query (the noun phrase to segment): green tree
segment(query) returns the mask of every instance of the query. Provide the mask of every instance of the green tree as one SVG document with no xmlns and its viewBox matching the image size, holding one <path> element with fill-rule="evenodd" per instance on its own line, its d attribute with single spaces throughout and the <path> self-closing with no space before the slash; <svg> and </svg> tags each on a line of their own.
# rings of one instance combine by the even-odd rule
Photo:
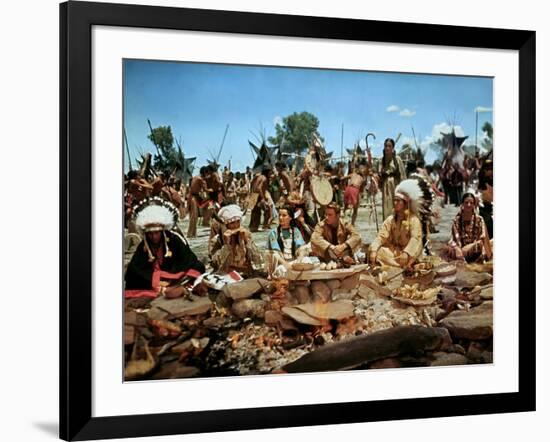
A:
<svg viewBox="0 0 550 442">
<path fill-rule="evenodd" d="M 308 148 L 310 142 L 314 133 L 324 142 L 318 131 L 319 123 L 318 117 L 306 111 L 299 113 L 294 113 L 283 118 L 282 124 L 278 122 L 275 127 L 276 136 L 267 138 L 272 145 L 281 146 L 282 151 L 301 154 Z"/>
<path fill-rule="evenodd" d="M 486 134 L 487 138 L 487 139 L 483 140 L 483 141 L 482 145 L 485 150 L 492 150 L 493 146 L 493 127 L 491 123 L 487 122 L 485 122 L 482 127 L 482 131 Z"/>
<path fill-rule="evenodd" d="M 160 171 L 169 172 L 174 168 L 177 161 L 177 152 L 174 146 L 174 140 L 171 128 L 170 126 L 158 126 L 160 127 L 153 128 L 147 138 L 157 147 L 157 152 L 154 157 L 154 165 L 155 169 Z"/>
</svg>

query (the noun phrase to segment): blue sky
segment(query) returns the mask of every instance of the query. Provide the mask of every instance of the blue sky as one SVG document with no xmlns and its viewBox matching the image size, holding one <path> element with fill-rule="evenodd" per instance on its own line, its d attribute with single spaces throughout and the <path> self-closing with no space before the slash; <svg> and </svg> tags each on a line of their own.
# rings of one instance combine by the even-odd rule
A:
<svg viewBox="0 0 550 442">
<path fill-rule="evenodd" d="M 233 170 L 242 170 L 254 161 L 248 145 L 248 139 L 256 143 L 261 130 L 268 136 L 274 135 L 275 123 L 293 112 L 309 111 L 320 119 L 319 131 L 324 138 L 327 150 L 340 154 L 342 125 L 344 125 L 344 148 L 350 148 L 359 139 L 364 148 L 364 137 L 369 132 L 376 134 L 376 140 L 369 139 L 374 155 L 379 157 L 384 139 L 402 134 L 397 149 L 405 142 L 413 143 L 412 126 L 419 143 L 426 148 L 442 130 L 447 131 L 449 122 L 470 137 L 466 144 L 475 144 L 475 109 L 478 109 L 478 145 L 482 136 L 481 127 L 486 120 L 492 123 L 493 85 L 491 78 L 292 68 L 153 61 L 124 60 L 124 122 L 132 159 L 139 156 L 138 152 L 154 152 L 154 147 L 147 137 L 149 132 L 147 117 L 153 126 L 170 125 L 176 139 L 181 139 L 185 156 L 197 156 L 197 165 L 203 165 L 210 156 L 209 151 L 218 152 L 227 123 L 229 127 L 220 160 L 224 166 L 230 158 Z M 128 158 L 124 166 L 128 169 Z"/>
</svg>

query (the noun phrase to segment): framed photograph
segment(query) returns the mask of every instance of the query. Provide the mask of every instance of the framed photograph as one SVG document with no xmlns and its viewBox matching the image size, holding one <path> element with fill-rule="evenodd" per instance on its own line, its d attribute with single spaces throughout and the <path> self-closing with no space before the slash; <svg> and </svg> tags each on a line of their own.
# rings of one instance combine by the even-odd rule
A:
<svg viewBox="0 0 550 442">
<path fill-rule="evenodd" d="M 68 1 L 60 5 L 60 344 L 60 437 L 69 441 L 527 411 L 535 408 L 535 31 L 497 29 Z"/>
</svg>

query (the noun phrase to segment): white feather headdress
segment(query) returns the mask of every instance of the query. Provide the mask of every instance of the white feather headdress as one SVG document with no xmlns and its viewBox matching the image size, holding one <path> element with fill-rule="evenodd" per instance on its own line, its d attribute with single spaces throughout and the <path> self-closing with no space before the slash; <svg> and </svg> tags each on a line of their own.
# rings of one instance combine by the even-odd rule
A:
<svg viewBox="0 0 550 442">
<path fill-rule="evenodd" d="M 175 206 L 171 203 L 158 197 L 153 197 L 142 200 L 133 210 L 134 214 L 133 216 L 136 226 L 141 233 L 145 232 L 166 230 L 170 230 L 174 228 L 178 219 L 178 212 Z"/>
<path fill-rule="evenodd" d="M 431 207 L 434 200 L 434 193 L 430 185 L 425 178 L 417 174 L 412 174 L 410 178 L 400 182 L 395 191 L 395 196 L 406 200 L 409 204 L 409 210 L 413 213 L 420 217 L 423 217 L 431 215 Z"/>
</svg>

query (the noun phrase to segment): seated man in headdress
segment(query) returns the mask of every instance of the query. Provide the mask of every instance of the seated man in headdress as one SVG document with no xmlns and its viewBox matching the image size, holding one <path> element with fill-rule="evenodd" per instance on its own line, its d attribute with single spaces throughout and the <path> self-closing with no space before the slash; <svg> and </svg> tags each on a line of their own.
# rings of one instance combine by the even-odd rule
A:
<svg viewBox="0 0 550 442">
<path fill-rule="evenodd" d="M 370 246 L 369 260 L 372 266 L 377 263 L 389 266 L 407 268 L 412 266 L 422 254 L 423 247 L 422 234 L 422 225 L 418 213 L 418 208 L 420 204 L 421 191 L 416 179 L 408 179 L 401 182 L 396 189 L 393 201 L 394 213 L 385 220 L 376 238 Z"/>
<path fill-rule="evenodd" d="M 155 197 L 144 200 L 135 210 L 134 217 L 136 226 L 143 237 L 128 265 L 125 276 L 125 297 L 143 296 L 154 296 L 161 294 L 172 297 L 181 296 L 183 292 L 182 283 L 197 277 L 205 271 L 205 267 L 198 259 L 182 236 L 171 230 L 175 227 L 178 218 L 177 209 L 169 202 Z"/>
<path fill-rule="evenodd" d="M 223 222 L 223 226 L 220 226 L 220 231 L 211 240 L 209 249 L 212 256 L 212 267 L 217 271 L 225 273 L 236 271 L 241 273 L 246 276 L 250 276 L 256 271 L 262 268 L 264 263 L 262 255 L 253 241 L 252 236 L 249 230 L 241 226 L 242 213 L 238 205 L 232 204 L 221 208 L 216 216 Z"/>
<path fill-rule="evenodd" d="M 343 222 L 340 217 L 340 207 L 333 203 L 329 203 L 325 209 L 325 219 L 317 224 L 311 238 L 312 253 L 318 257 L 323 261 L 341 261 L 346 264 L 350 265 L 355 263 L 354 254 L 360 247 L 362 242 L 360 235 L 353 225 Z"/>
</svg>

